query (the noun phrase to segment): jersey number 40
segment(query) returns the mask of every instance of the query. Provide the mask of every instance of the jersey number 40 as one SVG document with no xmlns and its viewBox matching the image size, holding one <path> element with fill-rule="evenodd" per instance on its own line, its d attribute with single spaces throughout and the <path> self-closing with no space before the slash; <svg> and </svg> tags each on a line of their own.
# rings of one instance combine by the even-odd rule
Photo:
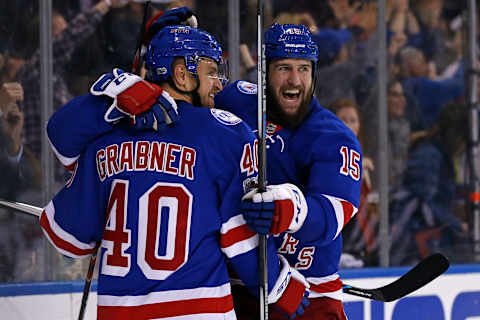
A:
<svg viewBox="0 0 480 320">
<path fill-rule="evenodd" d="M 184 265 L 187 260 L 193 197 L 184 185 L 175 183 L 159 183 L 155 184 L 139 198 L 137 253 L 137 263 L 147 279 L 158 280 L 163 280 Z M 103 254 L 101 273 L 114 276 L 124 276 L 130 271 L 131 263 L 131 254 L 125 252 L 131 245 L 131 231 L 127 227 L 128 180 L 113 180 L 107 213 L 109 217 L 103 236 L 102 247 L 106 249 Z M 161 235 L 162 212 L 167 212 L 168 209 L 167 235 L 163 238 L 166 243 L 164 252 L 160 254 L 159 250 Z"/>
</svg>

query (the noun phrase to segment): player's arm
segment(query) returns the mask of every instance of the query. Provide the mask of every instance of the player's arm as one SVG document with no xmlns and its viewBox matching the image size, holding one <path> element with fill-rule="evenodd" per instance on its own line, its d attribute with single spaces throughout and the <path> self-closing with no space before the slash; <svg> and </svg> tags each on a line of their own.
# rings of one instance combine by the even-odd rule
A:
<svg viewBox="0 0 480 320">
<path fill-rule="evenodd" d="M 248 227 L 244 218 L 237 210 L 245 189 L 257 176 L 254 157 L 255 140 L 250 128 L 241 123 L 243 135 L 250 138 L 232 146 L 234 152 L 227 152 L 236 154 L 225 165 L 227 169 L 222 171 L 218 188 L 220 195 L 220 210 L 222 222 L 220 237 L 220 243 L 222 251 L 229 260 L 236 273 L 253 294 L 257 294 L 259 281 L 258 272 L 258 235 Z M 269 302 L 276 305 L 280 309 L 289 315 L 300 314 L 308 301 L 304 296 L 309 285 L 302 276 L 292 269 L 284 258 L 277 256 L 276 249 L 273 238 L 269 238 L 267 246 Z"/>
<path fill-rule="evenodd" d="M 115 69 L 113 73 L 104 74 L 94 83 L 90 90 L 90 94 L 75 98 L 53 114 L 47 125 L 47 132 L 52 148 L 59 159 L 67 168 L 71 168 L 82 151 L 94 140 L 100 136 L 111 131 L 115 123 L 122 120 L 131 121 L 138 130 L 152 129 L 161 131 L 179 119 L 175 101 L 164 91 L 159 87 L 144 80 L 138 76 Z M 134 115 L 128 113 L 130 109 L 138 110 L 138 114 Z"/>
<path fill-rule="evenodd" d="M 360 146 L 356 138 L 347 135 L 337 137 L 337 141 L 325 146 L 317 148 L 313 154 L 306 186 L 303 188 L 309 212 L 301 229 L 294 233 L 293 237 L 305 243 L 320 244 L 331 242 L 337 238 L 345 226 L 356 214 L 359 206 L 361 183 L 361 165 L 362 155 Z"/>
<path fill-rule="evenodd" d="M 357 212 L 360 194 L 361 176 L 361 151 L 356 139 L 347 138 L 344 143 L 330 144 L 322 148 L 313 146 L 316 150 L 312 156 L 308 180 L 305 187 L 301 188 L 292 184 L 270 185 L 264 193 L 254 190 L 247 195 L 240 206 L 250 228 L 261 234 L 278 234 L 284 232 L 292 233 L 292 236 L 306 244 L 319 245 L 327 243 L 336 239 L 344 227 Z"/>
<path fill-rule="evenodd" d="M 40 217 L 40 224 L 43 230 L 44 234 L 53 246 L 62 254 L 74 258 L 82 258 L 87 257 L 95 251 L 95 243 L 101 239 L 103 233 L 106 207 L 104 203 L 108 194 L 99 182 L 93 154 L 87 152 L 79 158 L 75 169 L 71 179 L 67 185 L 60 190 L 44 209 Z"/>
</svg>

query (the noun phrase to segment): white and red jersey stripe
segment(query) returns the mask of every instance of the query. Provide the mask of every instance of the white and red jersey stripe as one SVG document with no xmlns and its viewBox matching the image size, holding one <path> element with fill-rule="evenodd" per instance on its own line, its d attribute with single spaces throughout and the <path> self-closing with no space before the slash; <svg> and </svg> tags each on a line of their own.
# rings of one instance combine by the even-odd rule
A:
<svg viewBox="0 0 480 320">
<path fill-rule="evenodd" d="M 95 242 L 86 243 L 78 240 L 75 236 L 66 231 L 59 226 L 55 220 L 55 209 L 52 201 L 50 201 L 44 209 L 40 217 L 40 224 L 46 237 L 57 250 L 64 255 L 74 258 L 84 258 L 90 256 L 95 250 Z"/>
<path fill-rule="evenodd" d="M 214 287 L 205 287 L 190 289 L 174 290 L 158 292 L 153 292 L 146 295 L 130 296 L 122 296 L 98 295 L 98 320 L 108 320 L 112 319 L 119 320 L 167 319 L 186 320 L 235 320 L 236 316 L 233 307 L 230 284 L 227 283 L 220 286 Z"/>
<path fill-rule="evenodd" d="M 343 229 L 346 224 L 354 217 L 358 210 L 358 208 L 348 201 L 343 199 L 324 194 L 322 195 L 327 198 L 332 206 L 334 210 L 336 218 L 337 224 L 337 229 L 334 237 L 332 240 L 338 237 L 338 236 Z"/>
<path fill-rule="evenodd" d="M 258 245 L 258 236 L 255 232 L 248 228 L 245 220 L 242 215 L 237 215 L 230 218 L 227 222 L 223 223 L 220 231 L 221 237 L 220 242 L 222 250 L 227 257 L 231 258 L 249 251 L 257 247 Z"/>
<path fill-rule="evenodd" d="M 337 273 L 331 275 L 322 277 L 307 277 L 306 279 L 310 285 L 310 291 L 309 298 L 327 297 L 338 300 L 343 301 L 342 281 Z"/>
</svg>

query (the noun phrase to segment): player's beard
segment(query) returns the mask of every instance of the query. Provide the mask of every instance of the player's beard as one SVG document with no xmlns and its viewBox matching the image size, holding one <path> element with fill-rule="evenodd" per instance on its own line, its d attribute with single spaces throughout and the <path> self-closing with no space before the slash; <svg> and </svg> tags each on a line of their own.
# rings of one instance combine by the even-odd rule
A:
<svg viewBox="0 0 480 320">
<path fill-rule="evenodd" d="M 311 101 L 313 96 L 313 86 L 311 86 L 308 93 L 305 94 L 300 103 L 300 105 L 297 111 L 294 115 L 289 115 L 285 113 L 282 109 L 276 96 L 272 92 L 271 88 L 267 86 L 267 120 L 280 125 L 287 128 L 295 128 L 299 126 L 302 122 L 308 113 L 310 108 Z"/>
</svg>

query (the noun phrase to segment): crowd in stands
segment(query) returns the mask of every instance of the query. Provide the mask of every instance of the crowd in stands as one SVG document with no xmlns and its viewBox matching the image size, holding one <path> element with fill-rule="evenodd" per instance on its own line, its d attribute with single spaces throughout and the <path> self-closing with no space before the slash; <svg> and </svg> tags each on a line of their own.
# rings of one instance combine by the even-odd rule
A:
<svg viewBox="0 0 480 320">
<path fill-rule="evenodd" d="M 465 25 L 462 15 L 466 10 L 464 2 L 452 0 L 387 0 L 387 38 L 388 82 L 387 89 L 390 216 L 393 265 L 411 264 L 433 251 L 444 251 L 458 254 L 457 262 L 465 262 L 462 255 L 471 230 L 461 192 L 463 181 L 458 173 L 464 164 L 465 145 L 468 139 L 464 51 Z M 375 166 L 378 148 L 377 89 L 376 83 L 378 54 L 377 1 L 345 0 L 312 1 L 304 0 L 267 0 L 265 26 L 275 22 L 307 25 L 320 49 L 315 94 L 321 104 L 332 111 L 351 128 L 361 142 L 364 154 L 361 204 L 357 215 L 344 232 L 344 252 L 343 267 L 377 266 L 379 262 L 378 232 L 380 217 L 377 207 L 378 195 Z M 40 88 L 39 9 L 37 0 L 2 1 L 0 8 L 0 167 L 3 177 L 0 187 L 0 197 L 11 200 L 30 199 L 26 195 L 40 192 L 41 178 L 40 161 L 42 152 L 40 140 L 44 126 L 41 119 Z M 143 2 L 135 0 L 53 0 L 52 32 L 53 40 L 53 109 L 57 109 L 76 95 L 84 94 L 97 77 L 115 67 L 130 70 L 143 14 Z M 11 212 L 0 209 L 1 232 L 0 251 L 0 282 L 36 279 L 31 275 L 19 275 L 14 266 L 19 264 L 16 253 L 20 243 L 32 252 L 39 235 L 31 231 L 35 222 L 26 222 Z M 228 1 L 170 0 L 157 0 L 152 3 L 153 13 L 186 4 L 198 15 L 201 27 L 213 33 L 228 50 Z M 256 82 L 256 1 L 240 0 L 242 79 Z M 58 165 L 55 176 L 61 183 L 67 178 L 66 172 Z M 34 252 L 26 260 L 36 259 Z"/>
</svg>

